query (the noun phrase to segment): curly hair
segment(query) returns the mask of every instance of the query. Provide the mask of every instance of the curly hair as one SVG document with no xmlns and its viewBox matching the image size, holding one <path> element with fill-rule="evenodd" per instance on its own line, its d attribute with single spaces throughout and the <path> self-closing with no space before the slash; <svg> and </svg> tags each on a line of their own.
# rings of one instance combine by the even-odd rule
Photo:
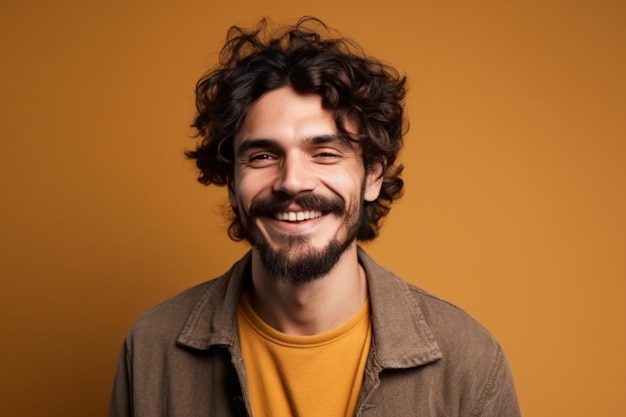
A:
<svg viewBox="0 0 626 417">
<path fill-rule="evenodd" d="M 197 114 L 191 126 L 196 129 L 200 141 L 196 149 L 185 153 L 188 158 L 194 160 L 199 171 L 198 181 L 203 184 L 228 185 L 234 176 L 234 137 L 241 128 L 250 106 L 266 92 L 286 86 L 301 94 L 315 94 L 321 97 L 323 108 L 332 112 L 339 134 L 360 145 L 366 171 L 379 162 L 383 167 L 382 191 L 376 201 L 364 202 L 357 238 L 361 241 L 372 240 L 377 236 L 383 218 L 389 212 L 391 203 L 402 195 L 403 181 L 400 176 L 403 166 L 395 163 L 407 129 L 403 109 L 406 79 L 393 68 L 371 57 L 366 57 L 360 47 L 347 38 L 324 36 L 333 32 L 321 21 L 312 17 L 303 17 L 294 26 L 284 27 L 270 34 L 266 19 L 261 20 L 254 30 L 234 26 L 229 29 L 226 43 L 220 54 L 219 66 L 203 76 L 196 85 L 196 100 Z M 231 210 L 231 223 L 228 230 L 231 240 L 242 240 L 245 236 L 237 210 Z M 357 133 L 350 133 L 345 126 L 348 121 L 356 125 Z"/>
</svg>

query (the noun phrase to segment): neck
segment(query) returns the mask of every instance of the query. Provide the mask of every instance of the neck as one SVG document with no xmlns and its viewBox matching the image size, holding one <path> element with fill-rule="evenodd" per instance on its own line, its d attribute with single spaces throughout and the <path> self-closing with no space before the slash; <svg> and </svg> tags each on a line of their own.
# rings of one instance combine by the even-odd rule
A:
<svg viewBox="0 0 626 417">
<path fill-rule="evenodd" d="M 306 283 L 291 283 L 268 275 L 263 266 L 258 253 L 253 249 L 252 270 L 252 286 L 249 294 L 252 307 L 264 321 L 279 331 L 290 334 L 303 335 L 319 334 L 339 326 L 351 318 L 359 309 L 367 299 L 368 295 L 365 274 L 357 259 L 357 248 L 356 242 L 348 248 L 328 274 Z"/>
</svg>

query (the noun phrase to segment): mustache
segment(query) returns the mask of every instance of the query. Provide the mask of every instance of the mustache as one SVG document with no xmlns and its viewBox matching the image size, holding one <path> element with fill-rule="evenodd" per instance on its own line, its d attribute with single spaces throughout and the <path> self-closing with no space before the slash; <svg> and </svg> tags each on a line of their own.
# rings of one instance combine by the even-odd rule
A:
<svg viewBox="0 0 626 417">
<path fill-rule="evenodd" d="M 303 210 L 314 210 L 341 215 L 345 213 L 346 209 L 344 200 L 340 196 L 326 197 L 321 196 L 308 192 L 293 196 L 285 195 L 277 195 L 267 198 L 258 198 L 252 201 L 249 211 L 251 217 L 262 216 L 267 216 L 272 217 L 278 212 L 286 211 L 287 208 L 292 205 L 297 205 Z"/>
</svg>

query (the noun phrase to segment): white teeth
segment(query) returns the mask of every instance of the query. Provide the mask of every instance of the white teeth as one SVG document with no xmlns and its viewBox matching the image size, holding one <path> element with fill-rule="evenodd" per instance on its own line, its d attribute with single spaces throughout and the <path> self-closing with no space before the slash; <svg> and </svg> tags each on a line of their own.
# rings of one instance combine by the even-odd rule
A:
<svg viewBox="0 0 626 417">
<path fill-rule="evenodd" d="M 322 216 L 322 211 L 299 211 L 297 212 L 287 212 L 277 213 L 275 217 L 277 220 L 286 221 L 300 221 L 312 219 L 317 218 Z"/>
</svg>

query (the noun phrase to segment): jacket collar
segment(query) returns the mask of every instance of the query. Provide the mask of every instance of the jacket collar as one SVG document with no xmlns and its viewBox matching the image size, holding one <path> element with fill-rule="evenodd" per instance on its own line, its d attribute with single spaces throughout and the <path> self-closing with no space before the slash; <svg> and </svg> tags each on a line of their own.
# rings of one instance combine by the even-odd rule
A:
<svg viewBox="0 0 626 417">
<path fill-rule="evenodd" d="M 204 350 L 208 349 L 212 346 L 229 346 L 238 345 L 237 309 L 240 296 L 251 274 L 251 251 L 247 251 L 246 255 L 234 264 L 224 275 L 208 283 L 207 290 L 195 306 L 182 329 L 177 340 L 177 344 L 195 349 Z"/>
<path fill-rule="evenodd" d="M 417 366 L 437 360 L 443 356 L 415 298 L 411 293 L 412 289 L 407 283 L 391 272 L 378 265 L 363 249 L 359 248 L 359 261 L 365 270 L 368 282 L 368 288 L 372 312 L 373 348 L 375 359 L 382 368 L 405 368 Z"/>
<path fill-rule="evenodd" d="M 372 351 L 380 368 L 402 368 L 418 366 L 439 359 L 441 352 L 415 298 L 411 294 L 411 287 L 395 275 L 375 263 L 363 249 L 359 248 L 358 257 L 366 273 L 372 312 L 373 340 Z M 177 340 L 179 345 L 204 351 L 212 346 L 225 346 L 239 350 L 239 340 L 237 328 L 237 306 L 242 291 L 249 279 L 251 267 L 251 253 L 250 251 L 220 278 L 211 283 L 190 314 Z"/>
</svg>

